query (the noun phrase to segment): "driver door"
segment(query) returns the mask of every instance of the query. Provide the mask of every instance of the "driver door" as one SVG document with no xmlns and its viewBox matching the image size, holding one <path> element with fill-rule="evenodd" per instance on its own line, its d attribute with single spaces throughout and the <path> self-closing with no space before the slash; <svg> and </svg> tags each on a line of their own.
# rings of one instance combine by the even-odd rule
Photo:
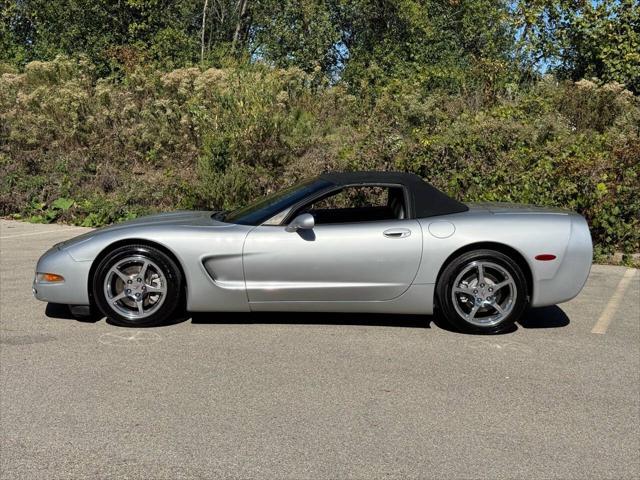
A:
<svg viewBox="0 0 640 480">
<path fill-rule="evenodd" d="M 381 301 L 394 299 L 406 291 L 415 277 L 422 256 L 422 232 L 418 220 L 401 218 L 406 210 L 385 210 L 384 205 L 362 205 L 362 195 L 358 204 L 345 206 L 345 200 L 335 208 L 330 202 L 319 205 L 312 204 L 298 209 L 292 216 L 305 212 L 313 214 L 320 222 L 310 229 L 288 231 L 285 225 L 261 225 L 252 230 L 246 238 L 243 253 L 246 288 L 250 302 L 299 302 Z"/>
</svg>

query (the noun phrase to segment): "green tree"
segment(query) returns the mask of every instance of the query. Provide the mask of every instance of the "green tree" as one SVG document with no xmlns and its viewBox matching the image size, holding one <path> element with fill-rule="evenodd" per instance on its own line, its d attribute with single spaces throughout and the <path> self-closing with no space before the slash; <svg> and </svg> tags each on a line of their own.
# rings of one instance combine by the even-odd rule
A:
<svg viewBox="0 0 640 480">
<path fill-rule="evenodd" d="M 336 23 L 330 3 L 314 0 L 285 1 L 273 0 L 264 0 L 253 4 L 249 47 L 256 58 L 264 59 L 280 67 L 295 66 L 309 72 L 320 70 L 327 73 L 334 71 L 338 60 L 337 50 L 340 39 L 340 25 Z"/>
<path fill-rule="evenodd" d="M 595 77 L 605 82 L 616 81 L 623 84 L 636 93 L 640 92 L 640 2 L 636 0 L 522 0 L 517 3 L 514 13 L 514 21 L 520 32 L 518 41 L 522 57 L 529 66 L 546 68 L 563 78 L 577 79 Z"/>
<path fill-rule="evenodd" d="M 444 87 L 458 89 L 468 86 L 474 73 L 481 73 L 482 82 L 496 82 L 495 72 L 507 72 L 510 52 L 513 41 L 506 2 L 501 0 L 403 0 L 395 1 L 379 0 L 335 0 L 337 14 L 341 27 L 343 42 L 348 52 L 348 60 L 345 67 L 345 77 L 352 83 L 362 82 L 377 83 L 389 78 L 401 81 L 412 87 Z"/>
<path fill-rule="evenodd" d="M 149 61 L 171 68 L 197 59 L 197 24 L 194 13 L 199 3 L 194 0 L 175 2 L 163 0 L 58 0 L 53 2 L 48 0 L 24 0 L 19 2 L 9 1 L 2 12 L 3 43 L 7 41 L 19 46 L 18 53 L 13 55 L 13 60 L 17 63 L 35 59 L 48 60 L 59 54 L 86 54 L 107 73 L 109 64 L 117 63 L 126 65 Z"/>
<path fill-rule="evenodd" d="M 21 64 L 25 62 L 27 58 L 27 46 L 31 38 L 32 26 L 28 18 L 20 15 L 18 7 L 14 1 L 8 0 L 0 0 L 0 62 L 17 64 Z"/>
</svg>

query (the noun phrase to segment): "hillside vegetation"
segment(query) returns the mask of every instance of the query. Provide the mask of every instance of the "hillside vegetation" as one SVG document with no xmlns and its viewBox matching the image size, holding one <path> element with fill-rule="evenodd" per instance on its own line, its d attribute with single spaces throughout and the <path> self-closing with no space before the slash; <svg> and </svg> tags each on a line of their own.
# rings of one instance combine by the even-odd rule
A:
<svg viewBox="0 0 640 480">
<path fill-rule="evenodd" d="M 125 1 L 123 11 L 108 13 L 108 2 L 5 2 L 0 30 L 0 193 L 0 214 L 44 222 L 60 221 L 98 226 L 156 211 L 179 209 L 230 209 L 297 180 L 328 170 L 400 170 L 414 172 L 462 201 L 507 201 L 559 206 L 577 210 L 588 218 L 599 258 L 617 251 L 640 252 L 640 64 L 637 1 L 602 2 L 610 11 L 574 7 L 561 1 L 515 4 L 489 0 L 431 1 L 282 2 L 280 10 L 266 2 L 208 1 L 202 24 L 203 2 L 185 2 L 180 9 L 153 17 L 158 1 Z M 70 8 L 97 8 L 106 23 L 117 13 L 129 27 L 120 36 L 79 19 L 75 29 L 62 28 L 73 20 L 54 8 L 65 3 Z M 573 21 L 570 33 L 565 23 L 547 21 L 556 10 Z M 224 5 L 230 10 L 226 21 L 216 19 Z M 45 24 L 37 22 L 46 13 L 53 19 Z M 623 36 L 610 34 L 613 27 L 621 29 Z M 93 35 L 101 41 L 82 42 Z"/>
</svg>

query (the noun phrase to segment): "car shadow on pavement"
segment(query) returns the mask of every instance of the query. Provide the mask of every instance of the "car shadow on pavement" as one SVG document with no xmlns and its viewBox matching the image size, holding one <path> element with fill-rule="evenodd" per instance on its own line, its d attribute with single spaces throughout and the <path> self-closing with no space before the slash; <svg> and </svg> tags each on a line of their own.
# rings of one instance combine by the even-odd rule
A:
<svg viewBox="0 0 640 480">
<path fill-rule="evenodd" d="M 292 312 L 217 312 L 207 313 L 195 312 L 191 314 L 191 323 L 198 324 L 289 324 L 312 325 L 351 325 L 416 328 L 429 328 L 434 317 L 421 315 L 408 315 L 364 313 Z"/>
<path fill-rule="evenodd" d="M 93 314 L 88 316 L 77 316 L 72 314 L 68 306 L 63 304 L 47 303 L 45 310 L 45 314 L 48 318 L 74 320 L 85 323 L 95 323 L 103 318 L 102 316 Z"/>
<path fill-rule="evenodd" d="M 182 315 L 168 322 L 164 326 L 174 325 L 190 320 L 195 324 L 289 324 L 312 325 L 343 325 L 416 328 L 427 329 L 434 325 L 438 328 L 453 332 L 457 331 L 438 315 L 417 315 L 366 313 L 289 312 L 212 312 L 202 313 L 194 313 Z M 570 320 L 563 310 L 557 306 L 546 307 L 529 309 L 519 322 L 500 334 L 507 334 L 515 332 L 519 326 L 526 329 L 549 328 L 559 328 L 569 325 Z M 49 318 L 74 320 L 85 323 L 95 323 L 104 318 L 100 315 L 94 315 L 82 317 L 74 316 L 66 305 L 48 303 L 45 310 L 45 315 Z M 107 319 L 107 323 L 112 323 Z"/>
<path fill-rule="evenodd" d="M 428 316 L 423 315 L 359 313 L 319 313 L 281 312 L 219 313 L 192 313 L 191 320 L 194 324 L 306 324 L 333 325 L 352 325 L 415 328 L 431 328 L 432 324 L 441 329 L 454 332 L 456 331 L 438 314 Z M 556 306 L 529 309 L 521 319 L 514 325 L 500 334 L 507 334 L 515 332 L 519 326 L 526 329 L 543 328 L 556 328 L 568 326 L 570 322 L 568 317 L 560 307 Z"/>
<path fill-rule="evenodd" d="M 551 328 L 559 328 L 568 326 L 570 323 L 570 319 L 562 309 L 556 305 L 546 307 L 530 308 L 518 322 L 520 326 L 526 329 Z"/>
</svg>

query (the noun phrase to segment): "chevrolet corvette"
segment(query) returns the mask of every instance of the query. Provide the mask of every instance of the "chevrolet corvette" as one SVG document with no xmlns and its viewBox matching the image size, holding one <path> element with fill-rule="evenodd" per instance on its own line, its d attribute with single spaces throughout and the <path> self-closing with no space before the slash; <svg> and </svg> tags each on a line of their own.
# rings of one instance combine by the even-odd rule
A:
<svg viewBox="0 0 640 480">
<path fill-rule="evenodd" d="M 498 203 L 463 203 L 451 198 L 413 174 L 389 172 L 335 172 L 305 180 L 234 211 L 175 212 L 150 216 L 92 231 L 53 246 L 38 260 L 32 290 L 38 300 L 69 305 L 74 312 L 98 311 L 119 325 L 140 327 L 160 325 L 175 317 L 182 308 L 192 312 L 312 311 L 329 312 L 371 312 L 393 314 L 433 314 L 436 309 L 455 329 L 475 333 L 498 333 L 513 325 L 527 308 L 552 305 L 570 300 L 580 292 L 589 274 L 592 257 L 592 243 L 587 223 L 581 215 L 561 209 Z"/>
</svg>

